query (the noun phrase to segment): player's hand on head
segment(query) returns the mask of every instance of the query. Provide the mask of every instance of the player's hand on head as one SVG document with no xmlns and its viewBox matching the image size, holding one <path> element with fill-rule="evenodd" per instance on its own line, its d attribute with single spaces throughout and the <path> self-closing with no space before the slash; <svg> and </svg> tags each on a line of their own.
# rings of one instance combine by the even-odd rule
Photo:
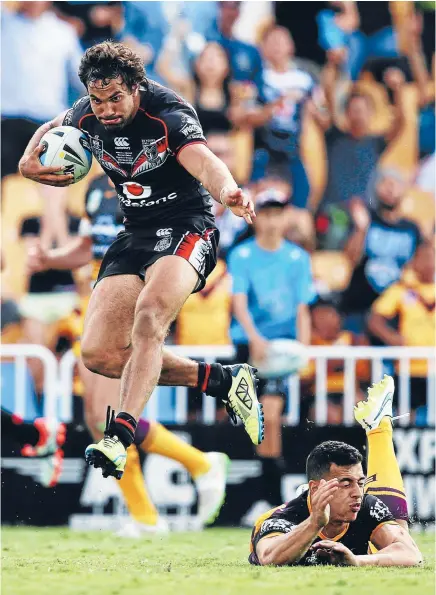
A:
<svg viewBox="0 0 436 595">
<path fill-rule="evenodd" d="M 323 540 L 316 543 L 311 546 L 311 550 L 316 551 L 319 557 L 327 559 L 330 564 L 341 566 L 359 566 L 358 560 L 351 550 L 341 543 L 330 540 Z"/>
<path fill-rule="evenodd" d="M 73 174 L 62 174 L 63 168 L 59 168 L 58 166 L 45 166 L 41 164 L 40 157 L 44 149 L 43 145 L 38 145 L 29 155 L 21 160 L 19 168 L 21 174 L 25 177 L 34 181 L 48 185 L 57 186 L 68 186 L 73 182 L 74 178 Z"/>
<path fill-rule="evenodd" d="M 338 480 L 335 478 L 328 481 L 321 479 L 317 490 L 311 494 L 311 506 L 312 508 L 311 517 L 316 526 L 321 529 L 328 524 L 330 516 L 330 503 L 334 496 L 338 488 Z"/>
<path fill-rule="evenodd" d="M 239 188 L 231 190 L 227 188 L 223 188 L 220 195 L 220 201 L 232 211 L 236 216 L 243 217 L 248 224 L 252 224 L 253 220 L 256 216 L 254 209 L 254 204 L 253 202 L 246 192 Z"/>
</svg>

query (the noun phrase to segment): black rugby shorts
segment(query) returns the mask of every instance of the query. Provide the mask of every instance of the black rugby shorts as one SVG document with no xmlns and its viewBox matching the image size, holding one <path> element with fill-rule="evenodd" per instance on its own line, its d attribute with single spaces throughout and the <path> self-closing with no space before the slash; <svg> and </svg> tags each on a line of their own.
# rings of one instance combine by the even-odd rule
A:
<svg viewBox="0 0 436 595">
<path fill-rule="evenodd" d="M 214 225 L 212 218 L 205 215 L 190 215 L 189 218 L 180 218 L 175 222 L 167 223 L 166 228 L 162 224 L 143 228 L 130 228 L 120 232 L 104 256 L 99 272 L 97 283 L 103 278 L 116 275 L 137 275 L 144 280 L 147 268 L 164 256 L 176 255 L 188 261 L 198 273 L 199 281 L 193 293 L 200 291 L 204 286 L 208 276 L 216 266 L 219 231 Z"/>
</svg>

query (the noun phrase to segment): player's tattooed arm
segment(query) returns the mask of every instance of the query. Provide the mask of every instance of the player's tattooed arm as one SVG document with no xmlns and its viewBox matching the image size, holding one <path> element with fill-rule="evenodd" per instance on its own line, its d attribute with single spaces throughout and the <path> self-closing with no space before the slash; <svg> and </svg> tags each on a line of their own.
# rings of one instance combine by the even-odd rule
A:
<svg viewBox="0 0 436 595">
<path fill-rule="evenodd" d="M 63 175 L 56 173 L 62 171 L 57 167 L 48 167 L 41 164 L 39 158 L 43 150 L 40 142 L 45 133 L 54 127 L 62 125 L 66 112 L 65 111 L 54 119 L 44 124 L 38 128 L 30 140 L 19 163 L 19 171 L 25 177 L 37 182 L 49 185 L 58 186 L 64 186 L 69 185 L 73 179 L 73 174 Z"/>
<path fill-rule="evenodd" d="M 422 555 L 418 547 L 406 529 L 399 525 L 390 523 L 380 525 L 372 532 L 371 541 L 379 551 L 376 554 L 356 556 L 357 560 L 359 566 L 403 566 L 407 567 L 420 565 L 423 561 Z"/>
<path fill-rule="evenodd" d="M 245 219 L 247 223 L 251 224 L 255 216 L 254 206 L 252 200 L 238 186 L 226 165 L 208 149 L 208 147 L 199 143 L 195 143 L 184 146 L 178 153 L 178 159 L 181 165 L 206 188 L 217 202 L 220 202 L 230 209 L 236 215 Z"/>
</svg>

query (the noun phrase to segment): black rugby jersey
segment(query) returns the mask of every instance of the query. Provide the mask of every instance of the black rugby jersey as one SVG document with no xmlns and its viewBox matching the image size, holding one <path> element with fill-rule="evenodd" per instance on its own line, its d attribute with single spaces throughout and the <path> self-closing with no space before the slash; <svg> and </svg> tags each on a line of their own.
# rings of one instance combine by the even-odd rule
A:
<svg viewBox="0 0 436 595">
<path fill-rule="evenodd" d="M 372 535 L 377 528 L 386 523 L 396 523 L 393 516 L 387 506 L 377 497 L 370 495 L 364 495 L 361 508 L 355 521 L 347 524 L 346 529 L 332 540 L 340 542 L 348 548 L 356 555 L 363 555 L 367 554 Z M 293 500 L 277 508 L 272 509 L 263 515 L 257 520 L 252 532 L 251 538 L 249 562 L 254 565 L 260 565 L 256 553 L 256 547 L 259 540 L 268 535 L 290 532 L 310 516 L 310 504 L 307 491 Z M 325 558 L 321 558 L 316 552 L 309 549 L 303 557 L 295 564 L 305 566 L 325 564 L 330 563 Z M 320 532 L 314 542 L 329 539 Z"/>
<path fill-rule="evenodd" d="M 124 216 L 120 208 L 119 201 L 115 189 L 109 184 L 109 180 L 106 175 L 102 175 L 92 181 L 88 188 L 85 199 L 85 210 L 86 214 L 81 221 L 79 231 L 79 235 L 90 237 L 92 241 L 93 271 L 93 281 L 96 280 L 101 262 L 108 249 L 116 238 L 119 232 L 124 231 L 124 226 L 123 222 Z"/>
<path fill-rule="evenodd" d="M 118 130 L 106 130 L 93 114 L 89 96 L 84 97 L 77 101 L 65 116 L 63 124 L 78 128 L 87 134 L 91 151 L 110 179 L 114 182 L 127 227 L 144 227 L 161 219 L 165 224 L 182 213 L 186 216 L 204 213 L 211 214 L 212 198 L 205 188 L 178 163 L 177 156 L 181 149 L 191 143 L 206 143 L 195 109 L 169 89 L 149 79 L 140 90 L 141 99 L 138 111 L 131 123 Z"/>
</svg>

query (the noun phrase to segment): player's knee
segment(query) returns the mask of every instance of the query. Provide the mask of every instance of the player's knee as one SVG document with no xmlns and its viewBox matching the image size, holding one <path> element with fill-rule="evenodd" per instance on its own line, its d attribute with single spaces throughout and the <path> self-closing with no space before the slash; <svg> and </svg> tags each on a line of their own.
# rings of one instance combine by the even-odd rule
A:
<svg viewBox="0 0 436 595">
<path fill-rule="evenodd" d="M 160 343 L 164 342 L 170 322 L 165 303 L 155 302 L 152 304 L 143 303 L 136 313 L 132 336 L 132 341 L 134 344 L 138 342 L 153 340 Z"/>
<path fill-rule="evenodd" d="M 88 349 L 85 344 L 82 347 L 82 360 L 87 369 L 94 373 L 102 375 L 109 378 L 120 378 L 126 361 L 124 353 L 116 351 L 111 351 L 104 349 Z"/>
</svg>

